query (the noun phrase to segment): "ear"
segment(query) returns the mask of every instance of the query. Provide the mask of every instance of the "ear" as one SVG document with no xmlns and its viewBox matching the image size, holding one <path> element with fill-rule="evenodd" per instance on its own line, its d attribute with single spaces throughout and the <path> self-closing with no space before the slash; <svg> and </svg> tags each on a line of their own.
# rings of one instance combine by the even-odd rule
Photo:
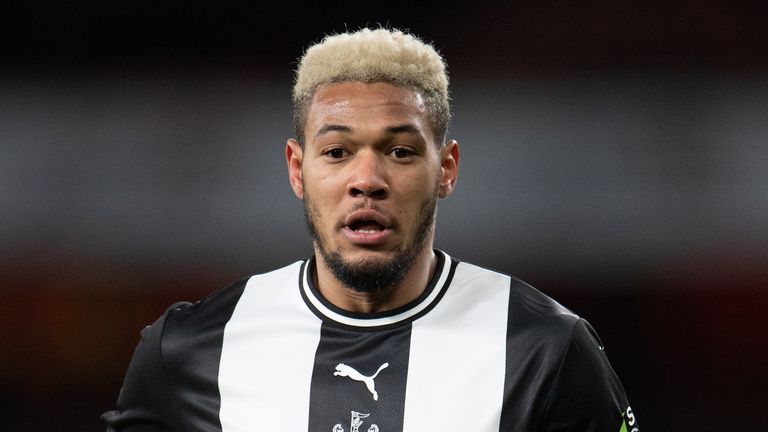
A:
<svg viewBox="0 0 768 432">
<path fill-rule="evenodd" d="M 451 140 L 443 146 L 440 152 L 441 160 L 441 175 L 438 192 L 438 196 L 441 198 L 446 198 L 452 193 L 455 188 L 457 180 L 460 156 L 459 147 L 457 141 Z"/>
<path fill-rule="evenodd" d="M 286 144 L 285 153 L 289 176 L 291 186 L 295 194 L 298 198 L 303 200 L 304 195 L 303 190 L 302 164 L 303 162 L 303 151 L 299 143 L 294 139 L 289 139 Z"/>
</svg>

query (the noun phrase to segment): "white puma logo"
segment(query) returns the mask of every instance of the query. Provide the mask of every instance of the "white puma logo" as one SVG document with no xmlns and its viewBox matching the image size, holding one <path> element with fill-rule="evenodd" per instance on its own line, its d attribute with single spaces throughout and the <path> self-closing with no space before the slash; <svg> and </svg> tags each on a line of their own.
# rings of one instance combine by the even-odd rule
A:
<svg viewBox="0 0 768 432">
<path fill-rule="evenodd" d="M 372 376 L 365 376 L 350 366 L 340 362 L 336 367 L 336 372 L 334 372 L 334 376 L 348 377 L 356 381 L 364 382 L 367 388 L 372 394 L 374 400 L 378 400 L 378 394 L 375 389 L 375 385 L 374 380 L 381 371 L 390 365 L 387 363 L 382 364 Z"/>
</svg>

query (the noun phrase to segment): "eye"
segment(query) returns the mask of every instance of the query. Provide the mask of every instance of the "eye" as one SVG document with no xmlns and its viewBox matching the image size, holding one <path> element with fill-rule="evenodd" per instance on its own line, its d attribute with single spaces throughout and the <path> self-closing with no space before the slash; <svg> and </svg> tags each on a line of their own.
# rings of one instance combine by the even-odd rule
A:
<svg viewBox="0 0 768 432">
<path fill-rule="evenodd" d="M 407 148 L 402 147 L 398 147 L 398 148 L 393 149 L 391 154 L 396 158 L 399 159 L 403 159 L 411 156 L 415 154 L 413 151 Z"/>
<path fill-rule="evenodd" d="M 327 150 L 322 153 L 323 155 L 333 159 L 339 159 L 344 158 L 347 154 L 347 153 L 344 149 L 340 148 L 332 148 Z"/>
</svg>

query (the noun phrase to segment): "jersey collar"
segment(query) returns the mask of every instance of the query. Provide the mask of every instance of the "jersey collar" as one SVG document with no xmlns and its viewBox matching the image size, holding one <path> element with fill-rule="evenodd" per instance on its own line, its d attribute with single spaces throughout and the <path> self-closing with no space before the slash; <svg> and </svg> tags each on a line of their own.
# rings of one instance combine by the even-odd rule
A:
<svg viewBox="0 0 768 432">
<path fill-rule="evenodd" d="M 405 305 L 395 309 L 379 313 L 373 313 L 369 314 L 346 311 L 333 305 L 322 296 L 314 285 L 311 271 L 316 262 L 313 257 L 303 263 L 301 270 L 300 277 L 300 289 L 302 297 L 309 308 L 323 321 L 338 324 L 342 326 L 366 329 L 378 329 L 382 327 L 392 327 L 411 322 L 425 314 L 437 304 L 444 294 L 450 284 L 455 268 L 458 262 L 443 251 L 435 249 L 435 253 L 438 260 L 435 271 L 426 288 L 419 297 Z"/>
</svg>

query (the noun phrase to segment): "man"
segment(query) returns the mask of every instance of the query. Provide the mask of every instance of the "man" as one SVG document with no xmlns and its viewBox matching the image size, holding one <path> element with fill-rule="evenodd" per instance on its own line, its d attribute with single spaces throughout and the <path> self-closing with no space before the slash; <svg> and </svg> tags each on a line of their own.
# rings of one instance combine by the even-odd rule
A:
<svg viewBox="0 0 768 432">
<path fill-rule="evenodd" d="M 448 82 L 443 61 L 433 48 L 410 35 L 389 29 L 366 30 L 332 36 L 307 50 L 298 68 L 294 93 L 296 139 L 289 139 L 285 151 L 291 187 L 304 204 L 307 225 L 314 241 L 314 256 L 270 273 L 249 277 L 195 304 L 175 304 L 153 325 L 143 331 L 115 410 L 103 415 L 109 431 L 257 431 L 280 430 L 320 432 L 397 431 L 637 431 L 634 414 L 592 328 L 571 312 L 519 280 L 462 262 L 433 247 L 437 199 L 450 196 L 456 184 L 460 155 L 457 142 L 445 139 L 449 119 Z"/>
</svg>

